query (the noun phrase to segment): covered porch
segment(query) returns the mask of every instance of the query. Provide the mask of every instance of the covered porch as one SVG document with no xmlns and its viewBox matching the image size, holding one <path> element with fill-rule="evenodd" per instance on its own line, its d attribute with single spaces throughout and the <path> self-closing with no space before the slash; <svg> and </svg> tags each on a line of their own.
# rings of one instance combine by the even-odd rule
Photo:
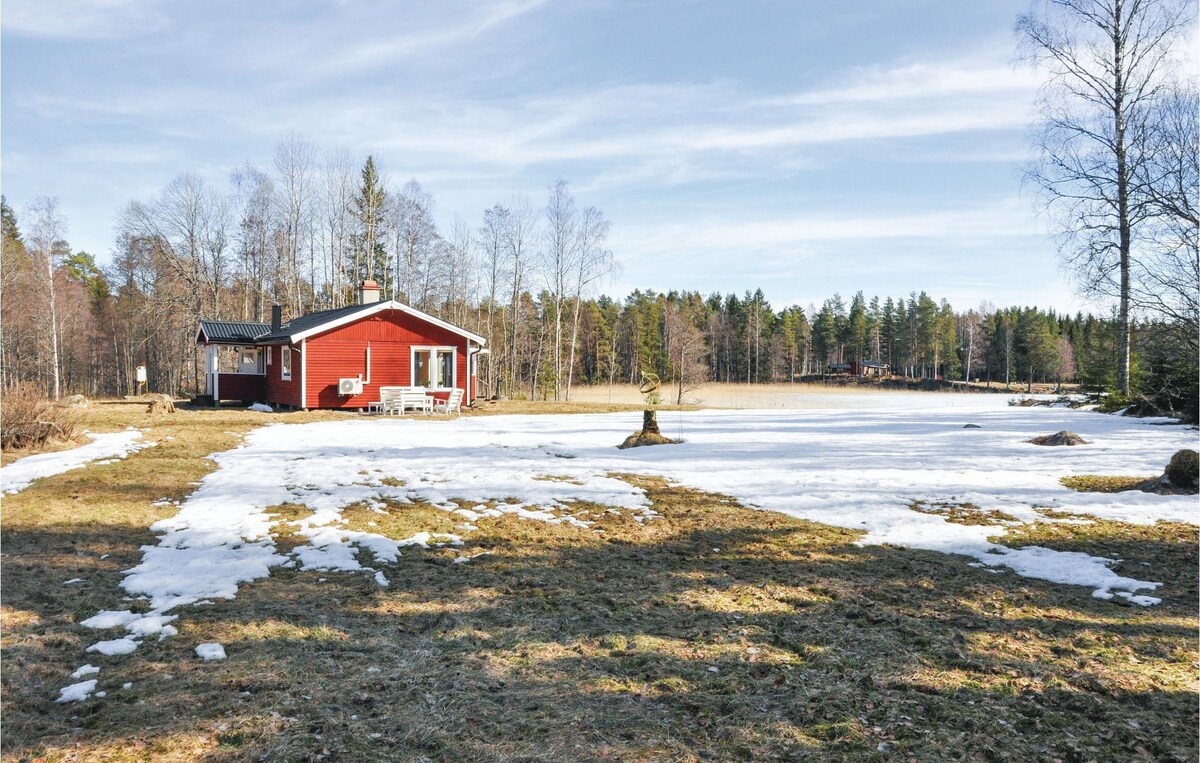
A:
<svg viewBox="0 0 1200 763">
<path fill-rule="evenodd" d="M 211 343 L 205 345 L 205 394 L 211 398 L 215 407 L 224 399 L 250 403 L 266 401 L 266 348 Z"/>
</svg>

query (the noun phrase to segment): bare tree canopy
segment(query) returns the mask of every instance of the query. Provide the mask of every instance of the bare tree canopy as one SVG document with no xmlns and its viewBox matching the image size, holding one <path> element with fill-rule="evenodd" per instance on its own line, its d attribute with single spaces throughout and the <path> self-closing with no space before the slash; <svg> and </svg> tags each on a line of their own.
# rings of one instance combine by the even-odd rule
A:
<svg viewBox="0 0 1200 763">
<path fill-rule="evenodd" d="M 1028 171 L 1027 180 L 1039 189 L 1062 234 L 1062 256 L 1087 294 L 1116 297 L 1121 331 L 1116 384 L 1125 395 L 1130 393 L 1130 339 L 1136 266 L 1143 259 L 1139 240 L 1144 224 L 1157 214 L 1143 179 L 1156 154 L 1157 118 L 1177 72 L 1174 46 L 1193 16 L 1193 4 L 1182 0 L 1044 0 L 1016 22 L 1023 56 L 1047 74 L 1038 102 L 1041 118 L 1040 161 Z"/>
</svg>

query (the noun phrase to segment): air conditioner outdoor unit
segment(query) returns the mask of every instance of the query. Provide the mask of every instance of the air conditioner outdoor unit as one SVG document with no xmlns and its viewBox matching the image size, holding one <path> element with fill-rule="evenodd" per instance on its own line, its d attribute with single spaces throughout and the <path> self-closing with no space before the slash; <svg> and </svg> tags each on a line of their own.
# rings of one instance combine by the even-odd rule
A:
<svg viewBox="0 0 1200 763">
<path fill-rule="evenodd" d="M 363 390 L 363 381 L 359 378 L 340 378 L 338 384 L 339 395 L 348 396 L 362 394 Z"/>
</svg>

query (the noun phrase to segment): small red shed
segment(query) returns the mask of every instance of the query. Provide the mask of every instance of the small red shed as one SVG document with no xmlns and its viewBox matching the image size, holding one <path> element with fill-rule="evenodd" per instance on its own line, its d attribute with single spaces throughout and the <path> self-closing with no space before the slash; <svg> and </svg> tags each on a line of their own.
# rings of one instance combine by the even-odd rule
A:
<svg viewBox="0 0 1200 763">
<path fill-rule="evenodd" d="M 379 287 L 374 281 L 365 281 L 357 305 L 312 313 L 282 324 L 279 307 L 273 308 L 272 324 L 233 321 L 201 320 L 196 342 L 206 348 L 206 392 L 216 404 L 223 400 L 238 400 L 298 408 L 363 408 L 380 399 L 380 386 L 423 386 L 434 396 L 446 398 L 453 389 L 464 390 L 463 404 L 469 404 L 475 397 L 475 363 L 486 339 L 395 300 L 378 301 Z"/>
</svg>

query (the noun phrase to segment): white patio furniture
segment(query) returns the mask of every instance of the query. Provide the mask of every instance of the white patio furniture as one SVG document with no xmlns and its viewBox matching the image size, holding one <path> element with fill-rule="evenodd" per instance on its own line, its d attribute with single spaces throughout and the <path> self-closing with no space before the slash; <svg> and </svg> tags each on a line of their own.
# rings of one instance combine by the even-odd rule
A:
<svg viewBox="0 0 1200 763">
<path fill-rule="evenodd" d="M 447 415 L 452 412 L 457 414 L 461 414 L 462 406 L 462 401 L 464 394 L 462 389 L 453 389 L 446 400 L 434 399 L 434 411 L 438 413 Z"/>
<path fill-rule="evenodd" d="M 406 388 L 401 391 L 400 396 L 399 409 L 401 414 L 406 413 L 409 409 L 416 411 L 427 413 L 433 413 L 433 399 L 427 395 L 425 389 L 420 387 L 416 388 Z"/>
<path fill-rule="evenodd" d="M 412 389 L 405 387 L 380 387 L 380 400 L 370 405 L 383 414 L 403 414 L 401 407 L 402 401 L 402 395 L 405 390 Z"/>
</svg>

